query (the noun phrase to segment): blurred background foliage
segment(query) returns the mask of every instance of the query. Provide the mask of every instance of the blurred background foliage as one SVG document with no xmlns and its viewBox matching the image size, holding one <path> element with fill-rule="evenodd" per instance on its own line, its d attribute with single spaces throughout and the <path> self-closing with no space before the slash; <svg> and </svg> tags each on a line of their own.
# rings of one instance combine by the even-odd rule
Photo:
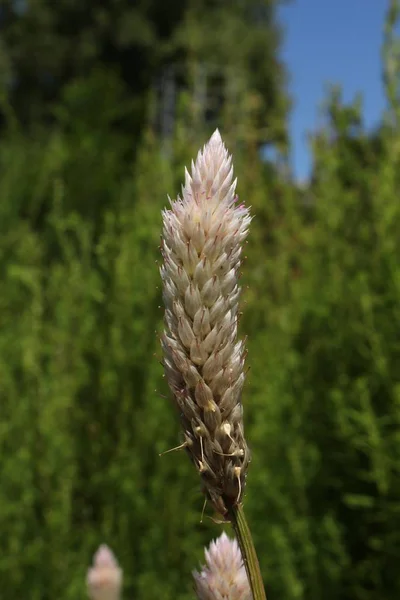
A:
<svg viewBox="0 0 400 600">
<path fill-rule="evenodd" d="M 158 337 L 162 315 L 157 262 L 162 208 L 180 189 L 184 167 L 217 124 L 234 156 L 240 195 L 255 215 L 245 253 L 242 331 L 248 338 L 250 369 L 244 395 L 246 432 L 253 453 L 246 503 L 270 599 L 295 600 L 395 600 L 400 596 L 400 185 L 399 63 L 396 1 L 388 11 L 383 47 L 383 70 L 389 106 L 378 128 L 371 133 L 364 129 L 361 100 L 344 106 L 339 89 L 333 89 L 326 103 L 326 126 L 313 138 L 314 160 L 310 184 L 300 185 L 289 175 L 286 121 L 290 105 L 285 68 L 279 59 L 281 32 L 276 17 L 277 0 L 101 0 L 2 0 L 0 7 L 0 443 L 0 598 L 42 600 L 85 598 L 84 575 L 96 547 L 104 541 L 114 549 L 125 572 L 125 598 L 192 599 L 190 572 L 202 557 L 202 549 L 222 528 L 207 518 L 200 524 L 202 502 L 198 478 L 184 454 L 176 453 L 159 458 L 159 453 L 178 444 L 178 423 L 163 380 Z M 260 149 L 274 150 L 274 160 L 267 160 Z"/>
</svg>

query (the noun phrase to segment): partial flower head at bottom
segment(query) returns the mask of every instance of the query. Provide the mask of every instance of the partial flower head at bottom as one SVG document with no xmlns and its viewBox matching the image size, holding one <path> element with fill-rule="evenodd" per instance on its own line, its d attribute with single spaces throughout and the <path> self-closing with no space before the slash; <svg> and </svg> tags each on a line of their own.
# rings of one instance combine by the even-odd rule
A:
<svg viewBox="0 0 400 600">
<path fill-rule="evenodd" d="M 213 541 L 205 552 L 206 564 L 200 572 L 194 571 L 195 590 L 199 600 L 252 600 L 252 596 L 247 576 L 238 544 L 236 540 L 232 540 L 224 532 L 217 540 Z"/>
</svg>

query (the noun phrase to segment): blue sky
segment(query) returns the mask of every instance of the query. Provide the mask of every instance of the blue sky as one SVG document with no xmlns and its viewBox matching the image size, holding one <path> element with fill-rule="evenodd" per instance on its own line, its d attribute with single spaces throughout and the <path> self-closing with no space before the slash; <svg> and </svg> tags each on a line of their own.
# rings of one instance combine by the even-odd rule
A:
<svg viewBox="0 0 400 600">
<path fill-rule="evenodd" d="M 321 106 L 326 97 L 327 85 L 331 83 L 342 85 L 344 101 L 351 101 L 359 91 L 363 93 L 365 123 L 369 128 L 378 121 L 385 103 L 381 79 L 381 46 L 383 38 L 383 26 L 388 0 L 296 0 L 279 10 L 279 17 L 285 32 L 282 53 L 283 59 L 289 72 L 289 88 L 294 104 L 290 120 L 290 131 L 292 143 L 292 167 L 297 178 L 301 180 L 306 178 L 310 168 L 311 158 L 306 137 L 308 132 L 314 131 L 322 123 Z"/>
</svg>

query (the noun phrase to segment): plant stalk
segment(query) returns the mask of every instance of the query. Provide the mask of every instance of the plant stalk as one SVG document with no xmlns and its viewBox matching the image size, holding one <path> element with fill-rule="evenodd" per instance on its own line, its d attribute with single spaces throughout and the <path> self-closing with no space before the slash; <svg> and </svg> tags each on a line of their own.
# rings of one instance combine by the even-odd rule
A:
<svg viewBox="0 0 400 600">
<path fill-rule="evenodd" d="M 250 530 L 244 512 L 243 505 L 239 504 L 230 508 L 229 513 L 229 517 L 239 544 L 253 597 L 253 600 L 266 600 L 266 595 L 264 587 L 258 559 Z"/>
</svg>

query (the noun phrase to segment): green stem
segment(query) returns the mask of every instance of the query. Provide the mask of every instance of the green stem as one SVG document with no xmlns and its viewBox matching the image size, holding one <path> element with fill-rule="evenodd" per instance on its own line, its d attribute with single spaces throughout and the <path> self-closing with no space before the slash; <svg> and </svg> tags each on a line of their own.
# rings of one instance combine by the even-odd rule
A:
<svg viewBox="0 0 400 600">
<path fill-rule="evenodd" d="M 266 600 L 266 596 L 259 564 L 251 533 L 246 519 L 242 505 L 236 505 L 229 510 L 229 516 L 237 538 L 241 551 L 248 578 L 253 596 L 253 600 Z"/>
</svg>

